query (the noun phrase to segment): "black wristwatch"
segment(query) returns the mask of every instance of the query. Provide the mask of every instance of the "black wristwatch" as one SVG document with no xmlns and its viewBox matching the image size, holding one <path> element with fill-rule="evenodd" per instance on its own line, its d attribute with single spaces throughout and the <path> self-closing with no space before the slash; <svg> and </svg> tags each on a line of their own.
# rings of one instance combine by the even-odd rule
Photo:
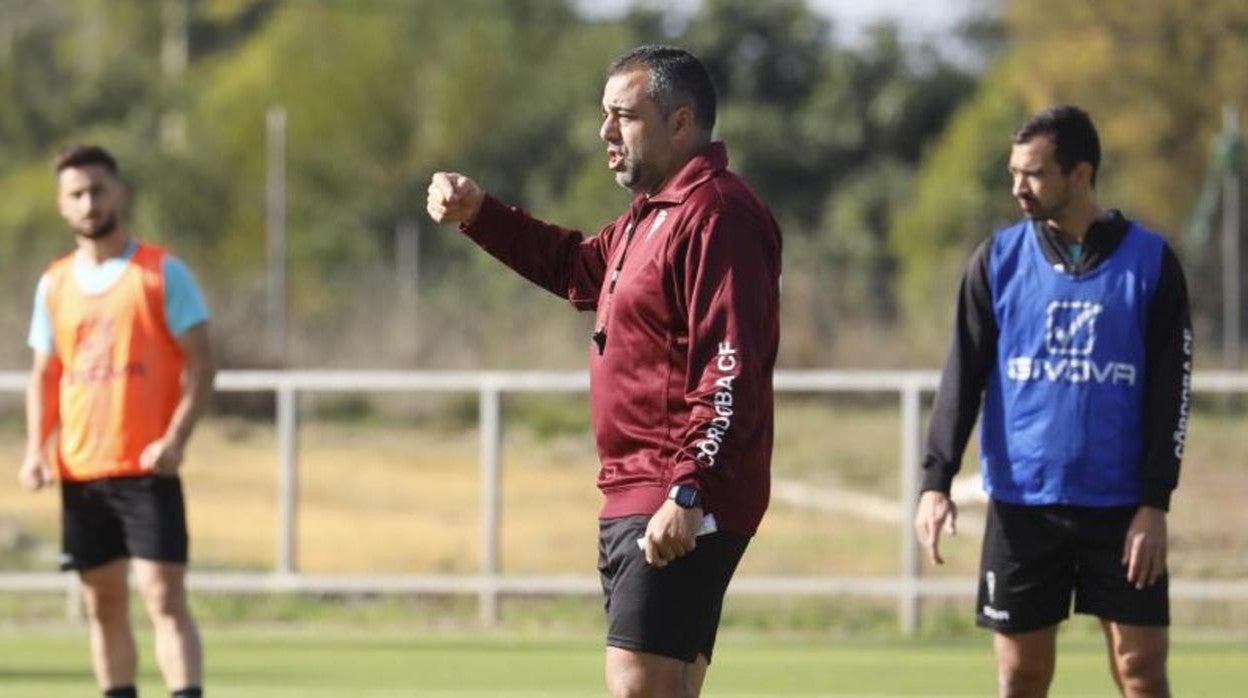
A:
<svg viewBox="0 0 1248 698">
<path fill-rule="evenodd" d="M 669 491 L 667 498 L 675 503 L 682 508 L 686 509 L 699 508 L 704 508 L 705 498 L 702 492 L 692 485 L 673 485 Z"/>
</svg>

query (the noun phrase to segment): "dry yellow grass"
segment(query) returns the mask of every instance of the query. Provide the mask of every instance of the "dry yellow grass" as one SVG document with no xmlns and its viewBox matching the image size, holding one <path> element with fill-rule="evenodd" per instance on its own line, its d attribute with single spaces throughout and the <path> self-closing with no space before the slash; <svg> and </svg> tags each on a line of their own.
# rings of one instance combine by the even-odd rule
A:
<svg viewBox="0 0 1248 698">
<path fill-rule="evenodd" d="M 316 423 L 301 430 L 298 537 L 300 569 L 311 572 L 384 572 L 407 573 L 470 572 L 479 568 L 479 477 L 476 433 Z M 601 499 L 595 487 L 596 461 L 589 437 L 541 440 L 517 429 L 504 443 L 502 566 L 509 573 L 592 573 L 596 559 L 596 515 Z M 218 569 L 269 569 L 276 559 L 277 531 L 275 439 L 270 426 L 210 418 L 197 432 L 184 475 L 196 567 Z M 847 517 L 773 507 L 742 568 L 755 572 L 887 573 L 895 569 L 896 554 L 862 554 L 875 543 L 895 548 L 896 529 Z M 32 495 L 19 490 L 12 478 L 0 481 L 0 511 L 54 546 L 58 501 L 53 491 Z M 4 446 L 16 462 L 21 443 L 14 438 Z M 837 561 L 854 561 L 852 570 Z"/>
<path fill-rule="evenodd" d="M 300 435 L 299 563 L 305 572 L 472 573 L 480 561 L 478 445 L 472 429 L 363 425 L 319 421 L 305 424 Z M 521 425 L 509 426 L 503 452 L 502 567 L 509 573 L 593 573 L 596 557 L 596 513 L 601 500 L 594 486 L 596 458 L 588 435 L 540 439 Z M 270 424 L 218 418 L 206 420 L 195 438 L 185 473 L 195 564 L 202 569 L 272 569 L 277 554 L 276 441 Z M 1196 415 L 1189 454 L 1171 522 L 1174 571 L 1185 577 L 1238 577 L 1248 572 L 1248 542 L 1237 522 L 1248 517 L 1238 499 L 1248 488 L 1248 470 L 1241 467 L 1245 440 L 1240 416 Z M 897 485 L 897 412 L 892 403 L 838 405 L 819 400 L 781 402 L 775 463 L 776 476 L 829 486 L 841 484 L 881 496 L 895 496 Z M 847 574 L 893 574 L 899 567 L 900 532 L 897 527 L 843 515 L 800 509 L 774 502 L 741 567 L 744 573 Z M 37 534 L 56 549 L 58 501 L 54 493 L 21 493 L 13 477 L 0 478 L 0 515 Z M 972 573 L 978 558 L 978 532 L 969 530 L 944 546 L 949 565 L 935 574 Z M 22 441 L 16 429 L 0 429 L 0 450 L 16 468 Z"/>
</svg>

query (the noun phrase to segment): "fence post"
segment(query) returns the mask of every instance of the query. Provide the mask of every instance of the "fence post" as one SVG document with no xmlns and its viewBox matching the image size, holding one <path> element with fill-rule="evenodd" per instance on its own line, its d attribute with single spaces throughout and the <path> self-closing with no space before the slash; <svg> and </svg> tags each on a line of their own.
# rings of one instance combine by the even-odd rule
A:
<svg viewBox="0 0 1248 698">
<path fill-rule="evenodd" d="M 908 380 L 901 391 L 901 456 L 900 463 L 901 501 L 902 519 L 900 528 L 901 534 L 901 568 L 904 584 L 899 600 L 899 619 L 901 632 L 908 637 L 913 636 L 918 629 L 920 600 L 918 587 L 921 569 L 918 543 L 912 524 L 916 513 L 919 485 L 921 430 L 920 402 L 921 388 L 917 380 Z"/>
<path fill-rule="evenodd" d="M 481 484 L 480 517 L 480 536 L 481 554 L 480 571 L 483 583 L 479 597 L 479 615 L 481 623 L 488 627 L 496 625 L 499 619 L 497 577 L 500 571 L 501 459 L 501 410 L 500 391 L 497 386 L 487 382 L 481 388 L 479 403 L 480 471 Z"/>
<path fill-rule="evenodd" d="M 298 436 L 297 392 L 291 383 L 282 381 L 276 389 L 276 419 L 278 454 L 278 505 L 279 511 L 277 551 L 277 572 L 286 575 L 298 573 L 297 529 L 298 485 L 297 450 Z"/>
</svg>

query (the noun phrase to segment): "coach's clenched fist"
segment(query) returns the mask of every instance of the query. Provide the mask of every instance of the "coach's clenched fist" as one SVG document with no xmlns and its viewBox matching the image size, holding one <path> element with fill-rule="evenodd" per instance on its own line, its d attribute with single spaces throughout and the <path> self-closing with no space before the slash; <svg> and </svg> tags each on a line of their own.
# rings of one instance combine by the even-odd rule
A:
<svg viewBox="0 0 1248 698">
<path fill-rule="evenodd" d="M 480 209 L 486 193 L 471 179 L 459 173 L 445 172 L 438 172 L 433 175 L 428 189 L 427 210 L 432 219 L 439 223 L 448 222 L 469 225 L 474 221 Z"/>
</svg>

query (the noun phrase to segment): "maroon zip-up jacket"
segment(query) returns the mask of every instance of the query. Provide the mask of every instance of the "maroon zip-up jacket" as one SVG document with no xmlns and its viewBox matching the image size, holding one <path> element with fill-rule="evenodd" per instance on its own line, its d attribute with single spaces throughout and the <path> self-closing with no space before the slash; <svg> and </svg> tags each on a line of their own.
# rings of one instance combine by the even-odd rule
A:
<svg viewBox="0 0 1248 698">
<path fill-rule="evenodd" d="M 714 143 L 692 159 L 651 196 L 637 195 L 628 211 L 593 237 L 547 223 L 487 196 L 474 223 L 461 229 L 484 249 L 529 280 L 570 301 L 578 310 L 596 310 L 597 341 L 590 341 L 591 413 L 601 467 L 597 483 L 605 498 L 601 518 L 654 514 L 673 484 L 694 484 L 704 493 L 721 529 L 752 536 L 768 506 L 773 428 L 772 373 L 777 355 L 781 232 L 766 207 L 741 178 L 727 171 L 728 155 L 723 143 Z"/>
</svg>

